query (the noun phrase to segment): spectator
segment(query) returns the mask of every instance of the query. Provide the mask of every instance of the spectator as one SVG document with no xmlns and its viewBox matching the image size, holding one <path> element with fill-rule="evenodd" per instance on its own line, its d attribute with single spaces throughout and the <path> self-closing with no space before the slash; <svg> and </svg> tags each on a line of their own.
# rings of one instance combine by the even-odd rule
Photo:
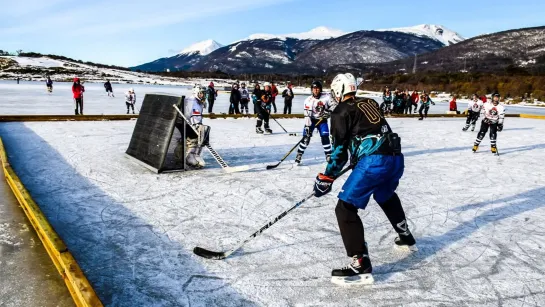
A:
<svg viewBox="0 0 545 307">
<path fill-rule="evenodd" d="M 213 106 L 215 101 L 217 97 L 217 90 L 215 90 L 213 81 L 212 83 L 211 81 L 207 90 L 208 109 L 208 113 L 213 114 Z"/>
<path fill-rule="evenodd" d="M 129 108 L 132 108 L 132 114 L 135 114 L 134 107 L 134 106 L 136 102 L 136 96 L 133 88 L 130 88 L 128 92 L 125 94 L 126 100 L 127 114 L 129 114 Z"/>
<path fill-rule="evenodd" d="M 230 101 L 229 114 L 240 114 L 239 105 L 239 104 L 241 100 L 241 94 L 239 90 L 239 86 L 236 82 L 235 84 L 233 84 L 230 97 Z"/>
<path fill-rule="evenodd" d="M 414 107 L 414 113 L 418 112 L 417 111 L 418 105 L 419 100 L 420 100 L 418 91 L 416 90 L 415 89 L 411 95 L 411 102 Z"/>
<path fill-rule="evenodd" d="M 392 94 L 389 88 L 386 86 L 383 92 L 383 102 L 380 107 L 384 114 L 388 114 L 391 113 L 392 95 Z"/>
<path fill-rule="evenodd" d="M 50 77 L 49 75 L 46 80 L 46 86 L 49 93 L 51 93 L 53 89 L 53 82 Z"/>
<path fill-rule="evenodd" d="M 456 101 L 457 97 L 458 96 L 454 95 L 452 101 L 451 99 L 450 104 L 449 111 L 453 111 L 457 113 L 455 114 L 460 114 L 460 113 L 457 109 L 457 103 Z"/>
<path fill-rule="evenodd" d="M 74 81 L 72 88 L 73 96 L 75 103 L 75 115 L 83 115 L 83 94 L 85 90 L 83 85 L 81 85 L 80 79 L 76 77 L 73 81 Z"/>
<path fill-rule="evenodd" d="M 241 84 L 241 88 L 239 89 L 240 93 L 241 111 L 241 113 L 248 115 L 249 114 L 249 110 L 248 105 L 250 98 L 250 94 L 247 88 L 246 89 L 246 85 L 243 81 Z"/>
<path fill-rule="evenodd" d="M 282 97 L 284 98 L 284 110 L 283 114 L 291 114 L 292 103 L 294 96 L 291 82 L 288 82 L 287 87 L 282 93 Z"/>
<path fill-rule="evenodd" d="M 257 114 L 256 105 L 261 103 L 261 96 L 262 96 L 260 87 L 259 83 L 256 83 L 253 91 L 252 94 L 254 109 L 254 114 Z"/>
<path fill-rule="evenodd" d="M 104 87 L 108 95 L 108 97 L 115 97 L 113 93 L 113 89 L 111 84 L 109 80 L 107 79 L 105 83 L 104 82 Z"/>
<path fill-rule="evenodd" d="M 276 115 L 277 111 L 277 108 L 275 103 L 275 99 L 276 97 L 279 93 L 277 88 L 273 81 L 272 83 L 271 81 L 271 93 L 272 97 L 271 101 L 272 107 L 274 108 L 274 112 Z"/>
</svg>

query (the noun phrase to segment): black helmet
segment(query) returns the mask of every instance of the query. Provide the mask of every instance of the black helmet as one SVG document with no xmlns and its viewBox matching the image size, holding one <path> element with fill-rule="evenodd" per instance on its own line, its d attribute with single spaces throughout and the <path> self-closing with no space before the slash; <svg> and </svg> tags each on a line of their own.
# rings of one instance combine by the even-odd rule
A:
<svg viewBox="0 0 545 307">
<path fill-rule="evenodd" d="M 500 97 L 500 94 L 498 92 L 494 92 L 492 96 L 493 97 L 498 96 L 496 97 Z"/>
<path fill-rule="evenodd" d="M 320 92 L 320 93 L 317 98 L 320 97 L 321 93 L 322 93 L 323 89 L 322 83 L 319 81 L 316 80 L 312 82 L 311 87 L 311 92 L 313 88 L 319 88 Z M 313 95 L 314 97 L 314 94 Z"/>
</svg>

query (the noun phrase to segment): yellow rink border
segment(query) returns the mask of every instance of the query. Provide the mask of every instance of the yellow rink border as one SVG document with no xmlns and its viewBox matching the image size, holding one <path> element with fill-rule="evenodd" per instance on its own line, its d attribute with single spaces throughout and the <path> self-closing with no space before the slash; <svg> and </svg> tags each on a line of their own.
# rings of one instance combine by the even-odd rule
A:
<svg viewBox="0 0 545 307">
<path fill-rule="evenodd" d="M 86 307 L 97 307 L 103 305 L 77 263 L 62 240 L 51 226 L 42 212 L 20 180 L 10 165 L 7 157 L 6 150 L 0 137 L 0 158 L 6 179 L 14 194 L 18 200 L 26 215 L 36 231 L 46 250 L 64 281 L 77 306 Z"/>
<path fill-rule="evenodd" d="M 524 114 L 520 114 L 520 117 L 523 118 L 538 119 L 545 120 L 545 116 L 544 115 L 540 115 Z"/>
</svg>

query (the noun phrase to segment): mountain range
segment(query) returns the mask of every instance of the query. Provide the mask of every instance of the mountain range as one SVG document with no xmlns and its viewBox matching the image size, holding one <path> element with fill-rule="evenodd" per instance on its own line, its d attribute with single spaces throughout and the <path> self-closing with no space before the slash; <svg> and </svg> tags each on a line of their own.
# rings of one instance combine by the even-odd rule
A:
<svg viewBox="0 0 545 307">
<path fill-rule="evenodd" d="M 373 31 L 360 31 L 348 33 L 325 27 L 319 27 L 303 33 L 296 33 L 280 35 L 266 34 L 254 34 L 245 39 L 224 46 L 212 40 L 203 41 L 184 49 L 177 55 L 163 58 L 130 68 L 134 70 L 151 71 L 219 71 L 233 74 L 246 73 L 320 73 L 338 65 L 357 63 L 383 63 L 403 59 L 418 54 L 422 54 L 464 41 L 464 38 L 455 32 L 439 25 L 420 25 L 414 27 L 390 29 L 384 29 Z"/>
</svg>

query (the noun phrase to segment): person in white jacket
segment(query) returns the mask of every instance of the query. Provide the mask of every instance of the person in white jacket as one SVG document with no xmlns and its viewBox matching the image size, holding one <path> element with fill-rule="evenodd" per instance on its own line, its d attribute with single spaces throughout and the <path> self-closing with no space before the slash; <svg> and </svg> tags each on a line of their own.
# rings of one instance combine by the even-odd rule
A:
<svg viewBox="0 0 545 307">
<path fill-rule="evenodd" d="M 479 132 L 476 140 L 473 147 L 473 152 L 477 152 L 479 145 L 490 128 L 491 152 L 497 155 L 498 153 L 496 144 L 497 132 L 503 130 L 503 125 L 505 114 L 505 110 L 503 106 L 499 102 L 500 98 L 500 94 L 496 92 L 492 97 L 492 102 L 484 104 L 481 113 L 483 119 L 481 124 L 481 128 Z"/>
<path fill-rule="evenodd" d="M 134 106 L 136 102 L 136 96 L 133 88 L 130 88 L 128 92 L 126 92 L 125 96 L 126 100 L 127 114 L 129 114 L 129 109 L 132 108 L 132 114 L 135 114 L 134 107 Z"/>
</svg>

